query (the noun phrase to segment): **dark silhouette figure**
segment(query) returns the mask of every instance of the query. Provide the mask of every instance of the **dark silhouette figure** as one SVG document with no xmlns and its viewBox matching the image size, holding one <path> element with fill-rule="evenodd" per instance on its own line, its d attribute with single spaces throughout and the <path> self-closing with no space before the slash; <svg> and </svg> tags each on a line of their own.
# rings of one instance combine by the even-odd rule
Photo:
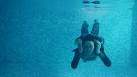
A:
<svg viewBox="0 0 137 77">
<path fill-rule="evenodd" d="M 84 62 L 95 60 L 97 57 L 98 55 L 102 61 L 103 62 L 105 66 L 109 67 L 111 66 L 111 62 L 109 58 L 107 56 L 104 51 L 104 39 L 101 37 L 99 37 L 99 24 L 97 20 L 94 20 L 94 22 L 92 30 L 90 34 L 88 34 L 88 25 L 86 21 L 83 22 L 81 30 L 81 36 L 76 39 L 77 40 L 78 48 L 77 48 L 73 50 L 75 53 L 72 61 L 71 66 L 73 69 L 76 69 L 80 60 L 80 58 L 83 59 Z"/>
</svg>

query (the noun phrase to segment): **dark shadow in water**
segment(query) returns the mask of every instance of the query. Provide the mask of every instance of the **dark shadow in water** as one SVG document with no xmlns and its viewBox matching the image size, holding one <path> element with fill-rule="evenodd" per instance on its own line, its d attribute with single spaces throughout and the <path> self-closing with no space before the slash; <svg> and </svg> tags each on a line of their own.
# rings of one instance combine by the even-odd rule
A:
<svg viewBox="0 0 137 77">
<path fill-rule="evenodd" d="M 137 67 L 137 1 L 136 0 L 133 2 L 135 2 L 133 6 L 132 20 L 131 34 L 131 49 L 130 62 L 131 66 L 136 67 Z"/>
</svg>

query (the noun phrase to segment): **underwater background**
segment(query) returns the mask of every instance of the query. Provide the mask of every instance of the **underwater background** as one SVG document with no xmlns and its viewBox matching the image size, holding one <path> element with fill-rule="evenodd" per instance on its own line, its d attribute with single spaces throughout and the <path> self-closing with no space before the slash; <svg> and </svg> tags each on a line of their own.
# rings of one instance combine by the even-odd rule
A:
<svg viewBox="0 0 137 77">
<path fill-rule="evenodd" d="M 136 61 L 137 53 L 137 0 L 101 0 L 100 8 L 94 8 L 93 4 L 86 5 L 82 4 L 82 0 L 0 0 L 0 77 L 137 77 L 137 59 Z M 101 60 L 99 59 L 85 63 L 81 60 L 79 64 L 77 69 L 72 69 L 70 65 L 74 54 L 72 51 L 76 46 L 74 43 L 75 38 L 79 36 L 80 34 L 81 25 L 85 19 L 89 23 L 90 27 L 89 30 L 91 30 L 93 23 L 94 18 L 99 20 L 100 26 L 100 35 L 105 38 L 105 51 L 108 56 L 112 62 L 112 67 L 107 67 L 103 64 Z"/>
</svg>

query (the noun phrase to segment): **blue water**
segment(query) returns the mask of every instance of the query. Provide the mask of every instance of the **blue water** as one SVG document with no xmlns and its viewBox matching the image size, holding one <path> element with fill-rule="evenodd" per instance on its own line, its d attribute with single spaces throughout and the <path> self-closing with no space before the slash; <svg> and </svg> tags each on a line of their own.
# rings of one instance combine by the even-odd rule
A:
<svg viewBox="0 0 137 77">
<path fill-rule="evenodd" d="M 137 77 L 137 63 L 136 59 L 137 53 L 136 49 L 137 43 L 136 38 L 137 40 L 137 26 L 136 28 L 137 22 L 136 23 L 137 15 L 137 1 L 131 0 L 112 0 L 114 1 L 106 0 L 101 0 L 102 4 L 98 6 L 102 8 L 95 9 L 92 4 L 88 5 L 83 5 L 81 0 L 22 0 L 0 0 L 0 77 Z M 80 31 L 81 25 L 84 20 L 87 20 L 90 25 L 89 31 L 91 30 L 94 19 L 98 19 L 100 23 L 100 35 L 105 38 L 105 51 L 108 56 L 112 61 L 112 67 L 105 67 L 100 59 L 93 61 L 85 63 L 81 60 L 79 64 L 77 69 L 73 70 L 70 66 L 74 53 L 73 54 L 72 49 L 76 47 L 74 44 L 74 39 L 80 35 Z"/>
</svg>

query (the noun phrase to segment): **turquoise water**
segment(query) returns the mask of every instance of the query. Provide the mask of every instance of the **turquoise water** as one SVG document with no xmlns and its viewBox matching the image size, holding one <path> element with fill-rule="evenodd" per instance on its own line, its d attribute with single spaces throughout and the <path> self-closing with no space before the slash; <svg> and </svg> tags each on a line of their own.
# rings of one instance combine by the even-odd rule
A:
<svg viewBox="0 0 137 77">
<path fill-rule="evenodd" d="M 137 43 L 136 39 L 137 39 L 136 23 L 137 15 L 136 17 L 137 11 L 137 2 L 132 0 L 123 0 L 115 1 L 101 0 L 100 8 L 95 9 L 92 4 L 88 5 L 83 5 L 81 0 L 53 0 L 18 0 L 7 0 L 3 1 L 1 0 L 0 3 L 0 77 L 137 77 L 136 70 L 137 72 L 137 63 L 136 59 L 137 53 L 136 49 Z M 105 67 L 100 59 L 93 61 L 85 63 L 81 60 L 77 69 L 73 70 L 70 66 L 70 64 L 74 54 L 71 50 L 76 47 L 74 44 L 74 39 L 80 35 L 80 31 L 81 25 L 84 20 L 87 20 L 90 26 L 89 30 L 91 30 L 92 25 L 94 19 L 98 19 L 100 23 L 100 35 L 105 38 L 105 51 L 108 56 L 112 62 L 112 67 Z"/>
</svg>

